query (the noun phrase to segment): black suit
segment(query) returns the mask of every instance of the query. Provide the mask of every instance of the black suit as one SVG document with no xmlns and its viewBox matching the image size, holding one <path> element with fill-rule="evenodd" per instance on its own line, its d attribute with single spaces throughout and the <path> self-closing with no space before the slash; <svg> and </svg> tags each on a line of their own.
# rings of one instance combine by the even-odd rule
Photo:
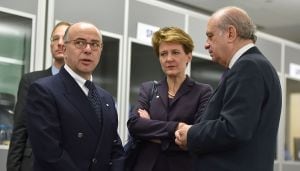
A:
<svg viewBox="0 0 300 171">
<path fill-rule="evenodd" d="M 281 88 L 279 79 L 276 71 L 271 64 L 261 53 L 256 47 L 252 47 L 241 56 L 226 74 L 223 81 L 212 96 L 205 112 L 199 124 L 192 126 L 188 132 L 187 142 L 189 151 L 192 151 L 197 157 L 197 168 L 194 170 L 215 171 L 272 171 L 275 157 L 276 142 L 277 132 L 279 124 L 281 109 Z"/>
<path fill-rule="evenodd" d="M 26 115 L 22 112 L 24 105 L 25 101 L 29 87 L 33 82 L 40 78 L 50 76 L 52 75 L 50 67 L 49 69 L 41 71 L 37 71 L 29 73 L 23 75 L 19 84 L 17 102 L 15 107 L 14 118 L 14 127 L 11 140 L 7 158 L 7 171 L 32 171 L 32 167 L 33 163 L 31 146 L 28 138 L 27 129 L 25 124 L 25 120 Z"/>
<path fill-rule="evenodd" d="M 74 79 L 63 67 L 57 75 L 40 79 L 32 84 L 29 89 L 27 101 L 25 108 L 27 116 L 28 130 L 28 134 L 32 144 L 33 153 L 35 158 L 34 163 L 34 170 L 39 171 L 122 171 L 123 153 L 124 153 L 121 141 L 117 133 L 118 121 L 117 113 L 113 98 L 108 92 L 97 86 L 97 91 L 100 96 L 102 113 L 102 124 L 100 124 L 96 114 L 87 97 Z"/>
</svg>

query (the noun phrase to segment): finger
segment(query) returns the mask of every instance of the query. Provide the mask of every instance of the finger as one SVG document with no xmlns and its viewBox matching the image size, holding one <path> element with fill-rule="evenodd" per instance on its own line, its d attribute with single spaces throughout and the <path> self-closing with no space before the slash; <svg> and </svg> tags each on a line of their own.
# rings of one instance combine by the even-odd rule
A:
<svg viewBox="0 0 300 171">
<path fill-rule="evenodd" d="M 176 132 L 175 130 L 175 137 L 177 138 L 181 137 L 180 136 L 178 129 Z"/>
<path fill-rule="evenodd" d="M 177 145 L 182 146 L 184 144 L 179 140 L 181 139 L 177 139 L 176 137 L 175 142 Z"/>
</svg>

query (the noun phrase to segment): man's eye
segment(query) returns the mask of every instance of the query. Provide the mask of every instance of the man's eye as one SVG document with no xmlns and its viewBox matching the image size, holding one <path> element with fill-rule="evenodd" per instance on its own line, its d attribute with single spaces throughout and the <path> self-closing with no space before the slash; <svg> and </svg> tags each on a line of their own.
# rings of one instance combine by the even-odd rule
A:
<svg viewBox="0 0 300 171">
<path fill-rule="evenodd" d="M 212 38 L 214 36 L 212 34 L 208 34 L 207 37 L 208 38 Z"/>
<path fill-rule="evenodd" d="M 82 46 L 86 43 L 84 41 L 78 40 L 74 43 L 80 46 Z"/>
<path fill-rule="evenodd" d="M 54 42 L 59 40 L 59 37 L 53 37 L 52 40 Z"/>
<path fill-rule="evenodd" d="M 95 47 L 99 47 L 100 46 L 99 43 L 93 42 L 95 43 L 91 43 L 91 46 Z"/>
</svg>

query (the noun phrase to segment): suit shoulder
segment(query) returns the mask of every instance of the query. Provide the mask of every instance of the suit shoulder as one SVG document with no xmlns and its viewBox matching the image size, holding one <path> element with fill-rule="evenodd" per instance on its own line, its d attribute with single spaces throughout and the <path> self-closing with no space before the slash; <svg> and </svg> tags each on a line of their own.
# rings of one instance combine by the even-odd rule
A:
<svg viewBox="0 0 300 171">
<path fill-rule="evenodd" d="M 160 83 L 154 80 L 152 81 L 147 81 L 142 83 L 141 86 L 146 86 L 146 87 L 151 85 L 152 86 L 155 82 L 155 84 L 159 84 Z"/>
<path fill-rule="evenodd" d="M 51 76 L 51 69 L 49 72 L 49 68 L 48 70 L 35 71 L 33 72 L 27 73 L 22 76 L 23 79 L 27 79 L 33 81 L 37 80 L 37 79 L 49 76 Z"/>
<path fill-rule="evenodd" d="M 195 84 L 200 87 L 203 88 L 210 89 L 208 88 L 212 89 L 212 86 L 208 84 L 195 81 Z"/>
<path fill-rule="evenodd" d="M 213 90 L 212 86 L 208 84 L 199 82 L 194 80 L 190 78 L 189 78 L 191 83 L 193 84 L 200 89 L 211 91 Z"/>
<path fill-rule="evenodd" d="M 164 85 L 164 80 L 156 81 L 157 80 L 152 80 L 150 81 L 146 81 L 141 83 L 140 88 L 143 88 L 141 87 L 148 89 L 149 88 L 153 88 L 154 86 L 157 87 L 162 85 L 163 83 Z"/>
</svg>

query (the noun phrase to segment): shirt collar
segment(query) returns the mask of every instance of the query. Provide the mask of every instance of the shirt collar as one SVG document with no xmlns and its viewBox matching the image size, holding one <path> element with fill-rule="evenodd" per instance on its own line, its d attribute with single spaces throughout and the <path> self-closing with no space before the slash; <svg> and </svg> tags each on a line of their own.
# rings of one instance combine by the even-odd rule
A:
<svg viewBox="0 0 300 171">
<path fill-rule="evenodd" d="M 57 69 L 54 65 L 52 65 L 51 70 L 52 75 L 56 75 L 59 71 L 58 67 Z"/>
<path fill-rule="evenodd" d="M 67 72 L 72 76 L 79 86 L 84 92 L 87 96 L 88 92 L 88 88 L 84 86 L 84 85 L 86 81 L 83 77 L 80 76 L 76 73 L 66 64 L 65 63 L 64 67 Z M 94 80 L 93 79 L 92 75 L 90 81 Z"/>
<path fill-rule="evenodd" d="M 241 55 L 251 48 L 255 46 L 254 45 L 253 43 L 250 43 L 246 45 L 241 48 L 235 53 L 230 61 L 229 65 L 229 69 L 233 68 L 232 67 L 241 56 Z"/>
</svg>

